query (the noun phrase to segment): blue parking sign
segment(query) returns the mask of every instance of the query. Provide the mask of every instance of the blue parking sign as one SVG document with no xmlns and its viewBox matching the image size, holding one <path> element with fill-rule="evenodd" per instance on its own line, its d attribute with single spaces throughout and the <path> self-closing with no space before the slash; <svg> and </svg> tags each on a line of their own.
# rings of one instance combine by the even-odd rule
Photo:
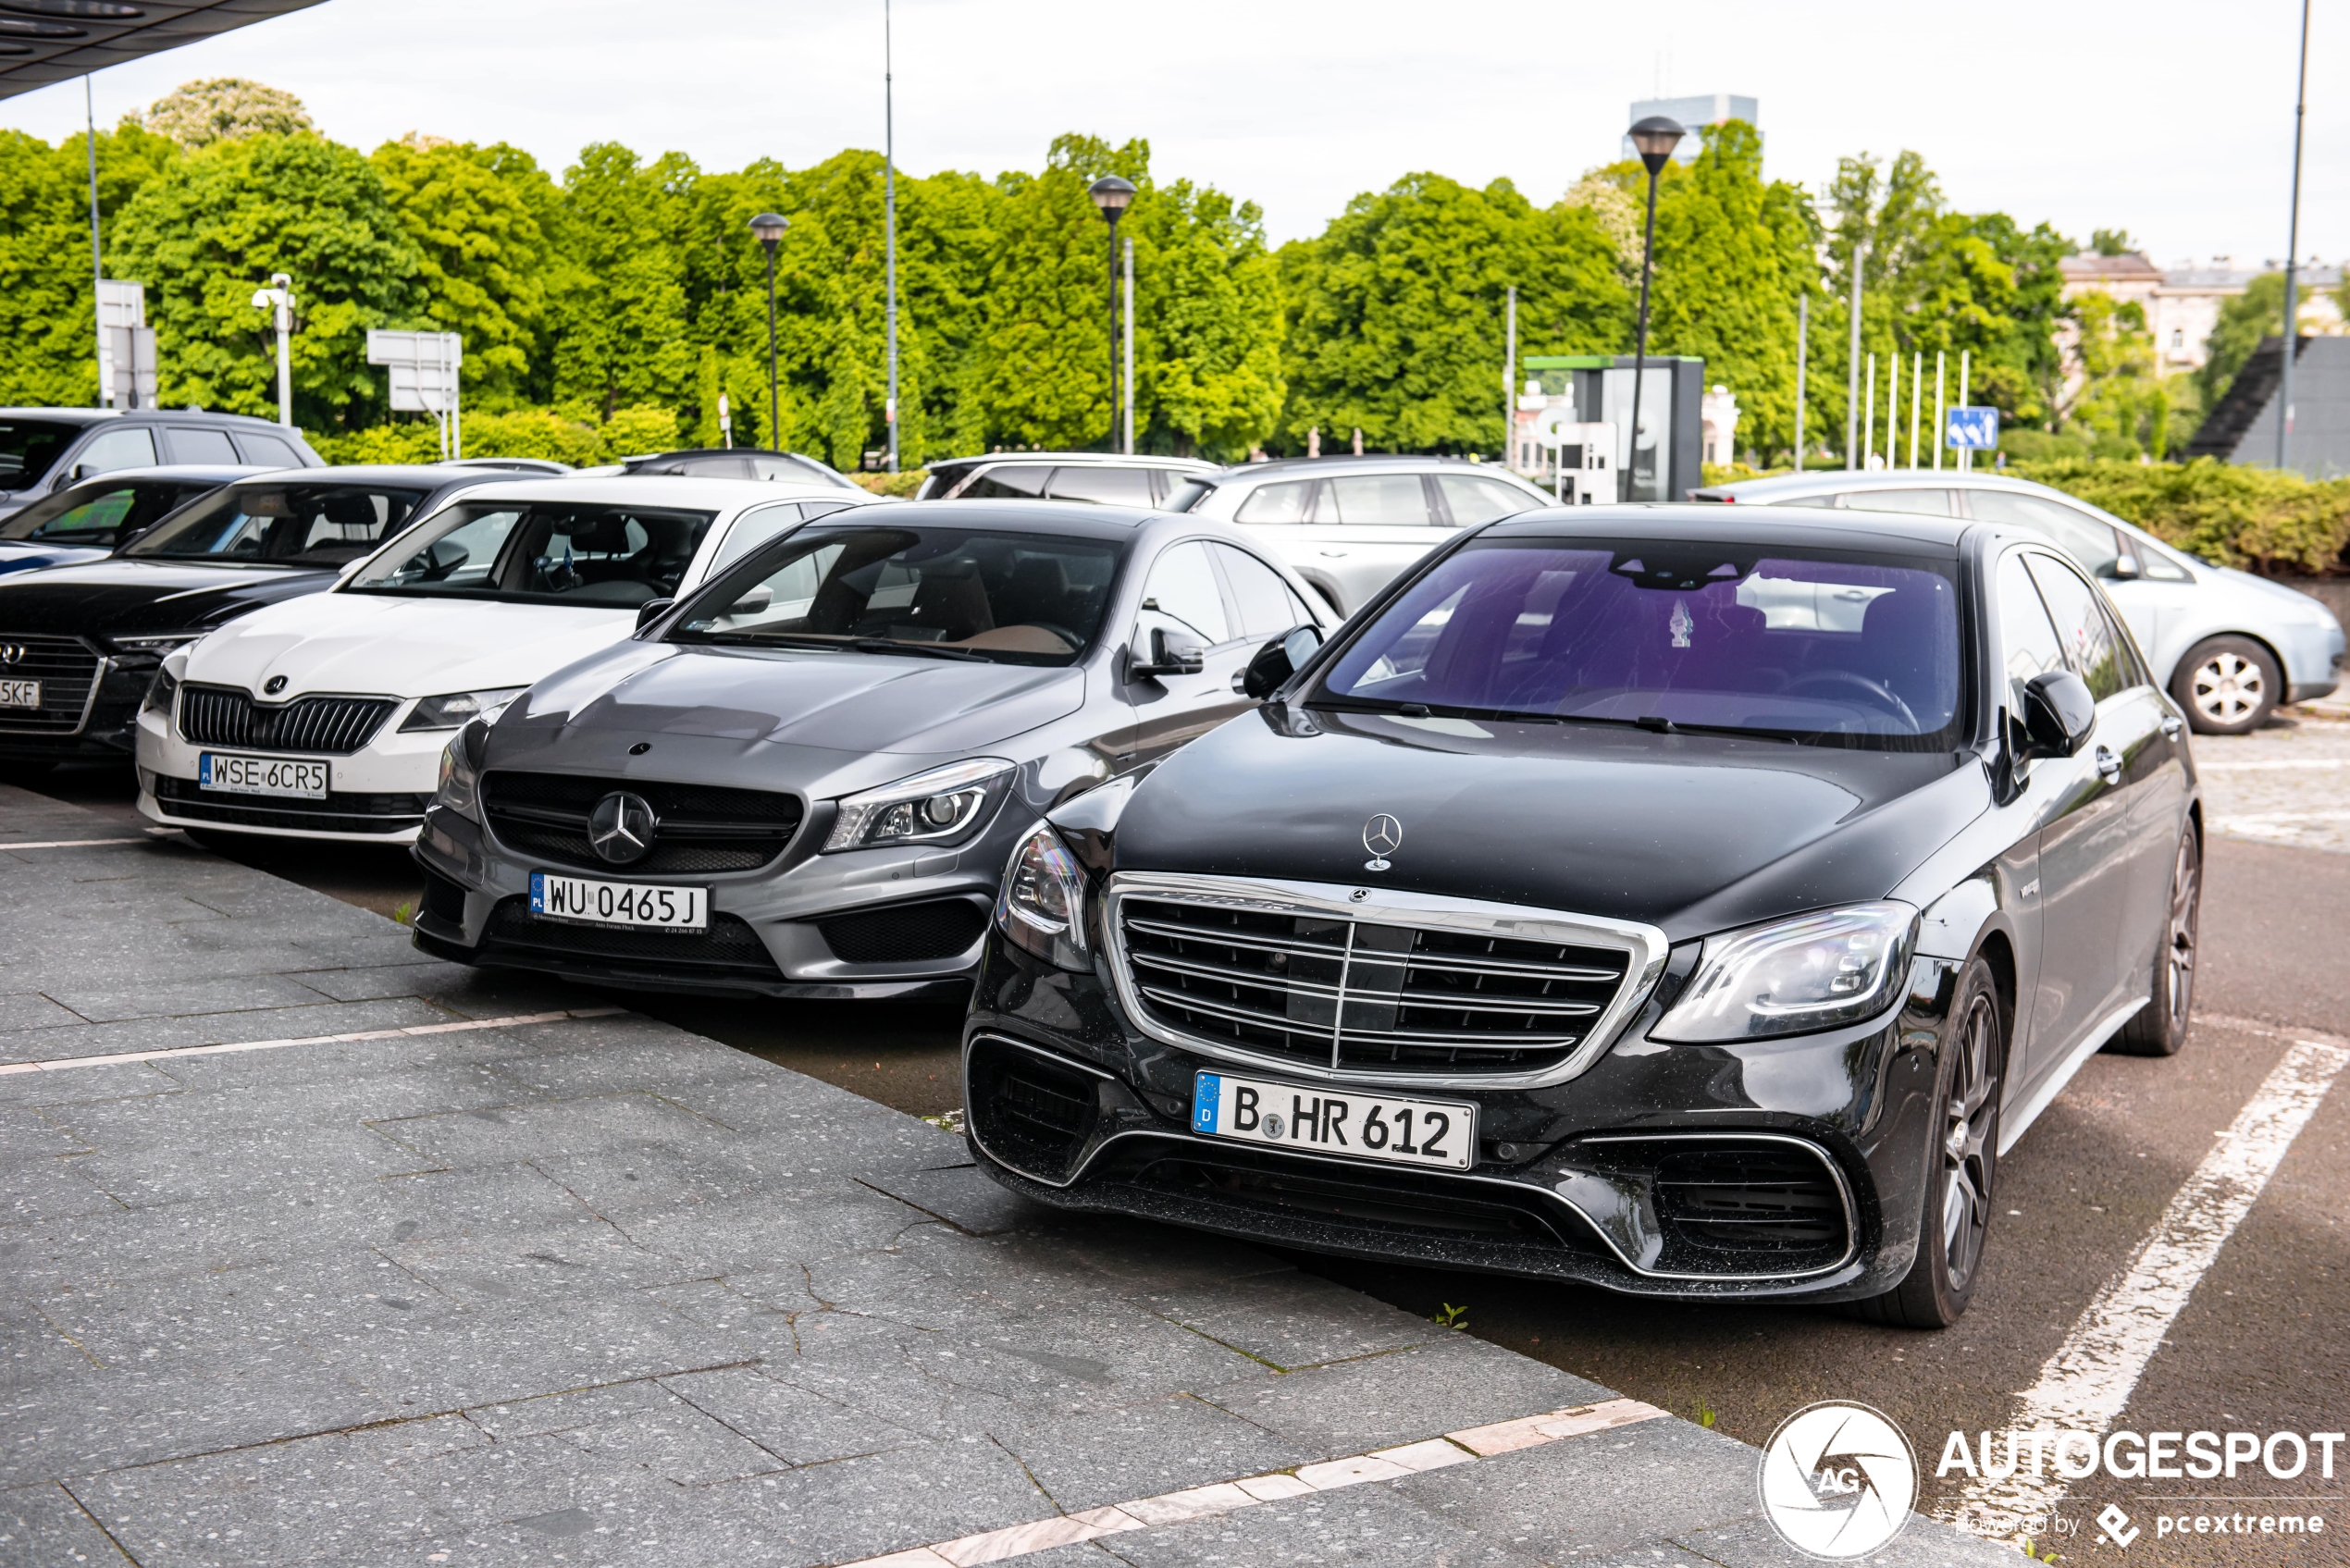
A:
<svg viewBox="0 0 2350 1568">
<path fill-rule="evenodd" d="M 1985 451 L 1997 449 L 1998 435 L 1998 409 L 1989 406 L 1962 406 L 1947 409 L 1946 445 L 1951 449 Z"/>
</svg>

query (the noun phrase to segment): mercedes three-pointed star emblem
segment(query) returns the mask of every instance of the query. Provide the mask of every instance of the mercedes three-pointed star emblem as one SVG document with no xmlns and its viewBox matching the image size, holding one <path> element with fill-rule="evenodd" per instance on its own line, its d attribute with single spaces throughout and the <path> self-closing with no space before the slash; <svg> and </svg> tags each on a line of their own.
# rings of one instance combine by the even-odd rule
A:
<svg viewBox="0 0 2350 1568">
<path fill-rule="evenodd" d="M 649 803 L 637 794 L 622 791 L 606 795 L 591 811 L 587 827 L 590 846 L 600 858 L 616 865 L 626 865 L 640 859 L 651 850 L 659 821 Z"/>
<path fill-rule="evenodd" d="M 1400 848 L 1404 835 L 1402 824 L 1397 818 L 1390 814 L 1380 813 L 1370 818 L 1366 824 L 1362 842 L 1374 858 L 1366 863 L 1366 870 L 1380 872 L 1391 868 L 1391 861 L 1387 858 Z"/>
</svg>

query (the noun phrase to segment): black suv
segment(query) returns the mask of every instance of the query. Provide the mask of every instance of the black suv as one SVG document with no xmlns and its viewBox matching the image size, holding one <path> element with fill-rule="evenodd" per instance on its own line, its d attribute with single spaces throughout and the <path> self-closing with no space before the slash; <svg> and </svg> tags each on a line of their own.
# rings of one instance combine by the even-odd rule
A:
<svg viewBox="0 0 2350 1568">
<path fill-rule="evenodd" d="M 316 467 L 324 462 L 293 428 L 252 416 L 161 409 L 123 412 L 88 408 L 0 408 L 0 516 L 5 516 L 55 489 L 117 470 L 161 465 L 253 466 L 270 468 Z"/>
</svg>

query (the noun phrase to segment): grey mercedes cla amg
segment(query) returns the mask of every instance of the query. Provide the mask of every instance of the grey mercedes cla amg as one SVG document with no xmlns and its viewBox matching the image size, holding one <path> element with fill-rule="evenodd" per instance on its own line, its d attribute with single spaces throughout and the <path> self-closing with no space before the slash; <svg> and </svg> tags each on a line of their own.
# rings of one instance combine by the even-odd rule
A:
<svg viewBox="0 0 2350 1568">
<path fill-rule="evenodd" d="M 419 948 L 464 962 L 563 973 L 625 986 L 740 996 L 961 998 L 967 992 L 1001 871 L 1013 844 L 1051 806 L 1163 755 L 1246 708 L 1242 668 L 1266 639 L 1335 620 L 1306 586 L 1231 525 L 1107 507 L 988 500 L 840 512 L 765 542 L 680 602 L 646 605 L 636 636 L 542 680 L 490 723 L 476 720 L 451 743 L 415 852 L 427 882 L 414 930 Z"/>
<path fill-rule="evenodd" d="M 2202 810 L 2181 714 L 2093 582 L 2036 534 L 1956 520 L 1662 505 L 1530 514 L 1464 533 L 1396 582 L 1318 650 L 1306 634 L 1261 650 L 1249 681 L 1271 698 L 1155 767 L 1057 808 L 1014 850 L 966 1031 L 966 1125 L 983 1169 L 1043 1204 L 1140 1216 L 1332 1253 L 1576 1279 L 1637 1294 L 1860 1303 L 1882 1321 L 1940 1327 L 1965 1310 L 1993 1221 L 1998 1162 L 2094 1051 L 2177 1052 L 2189 1028 L 2198 906 Z"/>
</svg>

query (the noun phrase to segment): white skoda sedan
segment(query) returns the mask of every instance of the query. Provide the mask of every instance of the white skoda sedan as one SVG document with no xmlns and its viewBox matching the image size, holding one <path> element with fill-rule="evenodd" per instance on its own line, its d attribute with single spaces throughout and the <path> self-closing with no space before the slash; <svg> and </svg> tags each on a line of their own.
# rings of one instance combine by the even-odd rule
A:
<svg viewBox="0 0 2350 1568">
<path fill-rule="evenodd" d="M 198 831 L 402 845 L 415 840 L 449 735 L 476 715 L 491 715 L 541 677 L 630 636 L 645 611 L 698 585 L 722 564 L 815 516 L 879 501 L 838 488 L 673 477 L 520 480 L 468 490 L 348 570 L 331 590 L 257 611 L 167 659 L 140 714 L 137 753 L 142 814 L 160 823 Z"/>
</svg>

